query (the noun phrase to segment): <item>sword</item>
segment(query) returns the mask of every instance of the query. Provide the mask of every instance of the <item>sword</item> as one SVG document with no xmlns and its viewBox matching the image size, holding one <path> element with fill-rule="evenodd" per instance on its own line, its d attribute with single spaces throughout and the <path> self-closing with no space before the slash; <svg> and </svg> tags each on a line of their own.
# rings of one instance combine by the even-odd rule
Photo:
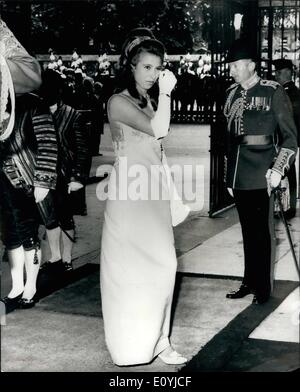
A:
<svg viewBox="0 0 300 392">
<path fill-rule="evenodd" d="M 290 232 L 289 226 L 286 220 L 284 213 L 282 204 L 281 195 L 284 190 L 282 188 L 276 187 L 278 188 L 273 189 L 274 194 L 278 201 L 278 203 L 280 211 L 280 215 L 286 230 L 287 235 L 291 251 L 295 265 L 298 275 L 300 281 L 300 273 L 299 264 L 298 264 L 296 255 Z"/>
</svg>

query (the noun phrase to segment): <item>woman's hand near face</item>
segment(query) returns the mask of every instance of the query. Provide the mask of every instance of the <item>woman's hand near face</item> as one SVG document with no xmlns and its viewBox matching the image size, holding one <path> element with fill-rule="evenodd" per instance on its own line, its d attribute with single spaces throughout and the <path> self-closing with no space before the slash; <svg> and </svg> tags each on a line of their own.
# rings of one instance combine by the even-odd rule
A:
<svg viewBox="0 0 300 392">
<path fill-rule="evenodd" d="M 170 70 L 165 70 L 160 73 L 158 81 L 159 87 L 159 97 L 157 110 L 155 116 L 151 120 L 151 125 L 156 139 L 164 138 L 168 133 L 170 125 L 171 111 L 171 106 L 170 93 L 174 88 L 176 84 L 177 80 L 175 76 Z"/>
<path fill-rule="evenodd" d="M 160 73 L 158 81 L 160 93 L 166 94 L 170 94 L 174 88 L 177 82 L 177 80 L 174 74 L 170 71 L 166 69 Z"/>
</svg>

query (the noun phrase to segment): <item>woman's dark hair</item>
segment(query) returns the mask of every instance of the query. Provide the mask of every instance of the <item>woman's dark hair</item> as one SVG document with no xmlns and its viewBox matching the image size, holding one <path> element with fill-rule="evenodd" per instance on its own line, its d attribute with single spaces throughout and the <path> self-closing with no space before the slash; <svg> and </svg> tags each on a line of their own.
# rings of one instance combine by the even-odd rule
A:
<svg viewBox="0 0 300 392">
<path fill-rule="evenodd" d="M 139 28 L 133 30 L 129 35 L 122 48 L 122 51 L 119 62 L 119 68 L 116 79 L 116 87 L 115 92 L 120 92 L 127 88 L 131 96 L 139 100 L 139 107 L 144 108 L 147 104 L 147 100 L 138 93 L 135 81 L 132 71 L 132 65 L 137 65 L 141 53 L 149 53 L 158 56 L 163 62 L 165 53 L 164 45 L 160 41 L 156 40 L 151 30 L 144 28 Z M 154 106 L 157 107 L 158 87 L 155 83 L 148 93 Z"/>
</svg>

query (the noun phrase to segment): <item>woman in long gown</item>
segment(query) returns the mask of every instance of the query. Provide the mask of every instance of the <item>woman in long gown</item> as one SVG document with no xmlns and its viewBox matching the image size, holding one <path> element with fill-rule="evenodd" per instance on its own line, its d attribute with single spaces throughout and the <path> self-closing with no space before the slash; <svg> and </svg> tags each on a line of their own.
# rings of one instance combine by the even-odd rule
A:
<svg viewBox="0 0 300 392">
<path fill-rule="evenodd" d="M 120 68 L 123 73 L 119 80 L 123 82 L 120 92 L 111 97 L 108 104 L 108 114 L 116 158 L 113 170 L 110 177 L 102 238 L 100 279 L 101 287 L 102 305 L 106 342 L 114 363 L 120 366 L 148 363 L 158 355 L 166 364 L 183 364 L 187 360 L 172 348 L 169 339 L 171 309 L 177 264 L 173 235 L 168 176 L 164 166 L 165 158 L 160 139 L 167 135 L 170 122 L 170 94 L 177 82 L 173 72 L 162 70 L 164 47 L 147 29 L 135 29 L 124 44 L 120 60 Z M 157 107 L 155 112 L 149 95 L 157 80 L 159 91 Z"/>
</svg>

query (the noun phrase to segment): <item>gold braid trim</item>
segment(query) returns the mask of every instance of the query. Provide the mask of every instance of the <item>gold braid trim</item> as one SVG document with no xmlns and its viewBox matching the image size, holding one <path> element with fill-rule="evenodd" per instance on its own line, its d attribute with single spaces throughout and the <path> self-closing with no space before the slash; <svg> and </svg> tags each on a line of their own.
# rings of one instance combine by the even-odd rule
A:
<svg viewBox="0 0 300 392">
<path fill-rule="evenodd" d="M 237 129 L 239 129 L 240 124 L 242 117 L 244 109 L 243 100 L 243 98 L 239 98 L 235 100 L 233 104 L 232 103 L 233 98 L 238 87 L 237 85 L 233 90 L 231 90 L 226 101 L 224 108 L 224 114 L 227 119 L 228 124 L 227 126 L 229 133 L 230 131 L 232 122 L 235 118 L 237 120 L 239 124 Z"/>
<path fill-rule="evenodd" d="M 292 150 L 287 148 L 281 148 L 279 153 L 273 166 L 272 169 L 273 170 L 284 176 L 289 169 L 290 167 L 290 161 L 294 154 L 296 153 Z"/>
</svg>

